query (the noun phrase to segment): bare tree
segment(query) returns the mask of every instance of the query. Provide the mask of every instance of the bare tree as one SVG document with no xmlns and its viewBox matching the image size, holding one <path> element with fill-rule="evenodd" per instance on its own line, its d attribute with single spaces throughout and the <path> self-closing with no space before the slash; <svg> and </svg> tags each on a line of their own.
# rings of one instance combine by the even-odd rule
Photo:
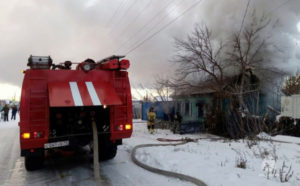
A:
<svg viewBox="0 0 300 186">
<path fill-rule="evenodd" d="M 146 88 L 144 85 L 140 83 L 138 86 L 139 87 L 135 89 L 135 92 L 142 101 L 147 102 L 153 102 L 158 101 L 157 97 L 155 95 L 155 93 L 154 93 L 152 88 Z"/>
<path fill-rule="evenodd" d="M 227 63 L 237 70 L 238 74 L 238 78 L 235 84 L 231 85 L 231 93 L 232 97 L 237 97 L 238 101 L 238 110 L 235 108 L 230 109 L 228 115 L 227 120 L 227 125 L 230 129 L 229 133 L 235 130 L 235 133 L 230 135 L 233 137 L 242 137 L 246 135 L 254 132 L 258 132 L 261 127 L 262 123 L 260 121 L 257 125 L 257 120 L 250 115 L 248 105 L 245 104 L 245 95 L 248 99 L 251 98 L 251 105 L 256 104 L 256 113 L 258 113 L 259 105 L 259 97 L 261 86 L 259 80 L 252 82 L 253 77 L 257 77 L 253 74 L 256 69 L 263 66 L 264 59 L 262 53 L 267 46 L 267 42 L 265 36 L 263 36 L 262 31 L 266 28 L 269 23 L 268 19 L 263 18 L 258 21 L 254 16 L 252 22 L 252 23 L 244 28 L 242 33 L 238 32 L 233 34 L 232 38 L 229 43 L 229 46 L 227 50 Z"/>
<path fill-rule="evenodd" d="M 283 86 L 282 91 L 286 96 L 290 96 L 294 94 L 300 94 L 300 74 L 296 74 L 296 75 L 288 77 L 285 81 Z"/>
<path fill-rule="evenodd" d="M 224 45 L 220 42 L 216 44 L 211 37 L 211 31 L 205 26 L 196 26 L 193 33 L 187 37 L 187 40 L 175 39 L 175 46 L 177 50 L 177 54 L 173 60 L 179 64 L 177 71 L 179 76 L 176 80 L 180 85 L 184 85 L 184 87 L 203 87 L 203 81 L 211 81 L 205 85 L 213 89 L 217 92 L 221 94 L 223 92 L 224 80 L 224 71 L 225 65 L 222 59 Z M 196 81 L 191 80 L 197 75 Z"/>
<path fill-rule="evenodd" d="M 164 113 L 168 116 L 168 120 L 171 121 L 171 114 L 175 104 L 173 100 L 171 98 L 171 94 L 173 94 L 173 89 L 169 87 L 169 85 L 165 83 L 162 83 L 161 79 L 157 79 L 155 84 L 154 87 L 155 93 L 156 93 L 159 100 L 161 102 Z"/>
<path fill-rule="evenodd" d="M 215 126 L 214 130 L 218 133 L 223 133 L 224 129 L 223 125 L 224 121 L 224 113 L 221 108 L 224 103 L 224 99 L 226 96 L 224 89 L 226 77 L 225 76 L 225 70 L 228 65 L 226 66 L 224 58 L 225 53 L 224 50 L 225 45 L 221 42 L 216 41 L 212 37 L 212 33 L 206 26 L 197 25 L 192 33 L 188 36 L 186 40 L 179 39 L 175 39 L 175 47 L 177 51 L 177 55 L 175 56 L 173 61 L 179 64 L 177 71 L 177 79 L 167 81 L 171 87 L 175 88 L 174 94 L 186 94 L 186 92 L 206 90 L 213 92 L 216 103 L 215 108 L 208 112 L 209 113 L 214 114 L 208 117 L 212 119 L 210 125 Z"/>
<path fill-rule="evenodd" d="M 262 53 L 268 44 L 266 40 L 266 37 L 262 36 L 262 32 L 268 25 L 271 22 L 264 17 L 258 20 L 254 16 L 250 25 L 245 27 L 242 33 L 238 32 L 233 34 L 232 40 L 231 40 L 229 49 L 227 53 L 227 59 L 229 63 L 237 69 L 240 75 L 240 79 L 237 85 L 238 87 L 238 92 L 234 92 L 238 97 L 239 104 L 240 108 L 245 108 L 244 101 L 243 95 L 244 97 L 245 92 L 254 91 L 259 92 L 260 86 L 258 85 L 249 87 L 245 84 L 247 72 L 251 74 L 258 68 L 262 67 L 264 62 Z"/>
<path fill-rule="evenodd" d="M 148 88 L 141 84 L 139 85 L 139 89 L 136 90 L 136 91 L 140 98 L 141 96 L 143 99 L 143 101 L 155 103 L 153 102 L 160 102 L 164 113 L 168 116 L 168 120 L 171 120 L 171 114 L 172 110 L 174 107 L 174 103 L 172 100 L 170 95 L 173 94 L 173 89 L 169 87 L 169 84 L 163 83 L 158 77 L 155 83 L 152 87 Z M 141 91 L 142 89 L 143 91 L 143 92 Z"/>
</svg>

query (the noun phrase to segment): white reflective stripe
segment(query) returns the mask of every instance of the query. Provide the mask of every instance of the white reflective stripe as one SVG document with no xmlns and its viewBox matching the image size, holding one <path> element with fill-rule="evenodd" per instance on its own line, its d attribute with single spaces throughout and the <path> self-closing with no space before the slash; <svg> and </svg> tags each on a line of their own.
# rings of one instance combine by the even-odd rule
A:
<svg viewBox="0 0 300 186">
<path fill-rule="evenodd" d="M 70 82 L 70 84 L 69 82 L 70 86 L 74 102 L 75 106 L 83 106 L 83 104 L 80 93 L 78 87 L 77 83 L 75 82 Z"/>
<path fill-rule="evenodd" d="M 94 105 L 102 105 L 97 94 L 92 82 L 86 82 L 86 85 L 92 101 Z"/>
</svg>

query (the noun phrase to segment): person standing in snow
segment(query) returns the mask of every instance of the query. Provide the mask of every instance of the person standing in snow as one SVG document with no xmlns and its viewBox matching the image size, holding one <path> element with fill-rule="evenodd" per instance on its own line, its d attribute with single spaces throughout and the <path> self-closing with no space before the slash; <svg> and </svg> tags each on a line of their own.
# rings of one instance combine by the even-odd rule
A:
<svg viewBox="0 0 300 186">
<path fill-rule="evenodd" d="M 11 120 L 15 119 L 13 120 L 15 120 L 16 118 L 16 114 L 18 110 L 16 105 L 13 105 L 12 109 L 12 113 Z"/>
<path fill-rule="evenodd" d="M 3 120 L 4 120 L 4 114 L 2 110 L 3 107 L 1 103 L 0 105 L 0 115 L 1 113 L 0 121 Z"/>
<path fill-rule="evenodd" d="M 154 110 L 152 106 L 147 114 L 148 119 L 147 124 L 148 131 L 152 134 L 153 134 L 154 130 L 155 121 L 156 117 L 156 112 L 155 114 Z"/>
<path fill-rule="evenodd" d="M 8 121 L 8 118 L 9 108 L 7 104 L 4 104 L 6 105 L 2 108 L 1 113 L 3 110 L 4 114 L 4 121 Z"/>
<path fill-rule="evenodd" d="M 176 112 L 174 116 L 174 125 L 173 132 L 174 134 L 178 132 L 180 133 L 180 129 L 181 127 L 180 126 L 182 121 L 182 117 L 180 113 L 178 112 Z"/>
</svg>

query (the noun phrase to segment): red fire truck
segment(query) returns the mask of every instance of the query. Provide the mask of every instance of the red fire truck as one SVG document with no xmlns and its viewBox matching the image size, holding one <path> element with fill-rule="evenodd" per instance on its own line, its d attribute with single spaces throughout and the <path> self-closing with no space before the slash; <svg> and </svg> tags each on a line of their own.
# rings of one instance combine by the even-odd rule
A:
<svg viewBox="0 0 300 186">
<path fill-rule="evenodd" d="M 30 56 L 27 64 L 30 68 L 23 72 L 25 73 L 22 88 L 20 108 L 20 138 L 21 156 L 25 156 L 25 166 L 27 170 L 34 170 L 40 168 L 43 164 L 44 156 L 48 149 L 57 148 L 71 148 L 77 146 L 84 146 L 90 144 L 92 137 L 92 121 L 96 122 L 98 135 L 99 160 L 106 160 L 115 157 L 117 149 L 117 145 L 122 144 L 122 139 L 131 137 L 132 131 L 132 102 L 131 93 L 127 70 L 130 64 L 129 60 L 121 59 L 125 56 L 112 56 L 96 62 L 92 59 L 88 59 L 83 62 L 75 63 L 68 61 L 56 65 L 52 63 L 50 56 Z M 76 64 L 76 68 L 71 67 Z"/>
</svg>

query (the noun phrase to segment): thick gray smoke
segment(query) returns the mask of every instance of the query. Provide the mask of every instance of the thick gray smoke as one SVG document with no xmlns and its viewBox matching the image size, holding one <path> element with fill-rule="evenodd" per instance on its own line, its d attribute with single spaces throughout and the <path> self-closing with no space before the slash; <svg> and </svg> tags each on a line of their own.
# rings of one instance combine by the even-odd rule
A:
<svg viewBox="0 0 300 186">
<path fill-rule="evenodd" d="M 134 47 L 134 43 L 139 43 L 148 36 L 179 15 L 197 1 L 195 0 L 117 0 L 113 1 L 107 0 L 88 0 L 69 1 L 53 0 L 44 1 L 36 0 L 1 0 L 0 14 L 0 83 L 5 82 L 20 86 L 22 81 L 21 69 L 26 68 L 26 60 L 30 54 L 43 55 L 51 55 L 56 62 L 61 62 L 65 60 L 81 61 L 88 57 L 98 60 L 114 53 L 124 54 Z M 168 75 L 173 73 L 174 65 L 168 61 L 174 55 L 173 44 L 173 37 L 183 38 L 192 31 L 195 23 L 203 23 L 213 30 L 215 39 L 224 39 L 231 33 L 240 29 L 243 16 L 248 0 L 204 0 L 200 4 L 157 35 L 126 56 L 131 60 L 130 77 L 133 84 L 142 83 L 146 86 L 153 81 L 158 74 Z M 284 51 L 284 62 L 282 58 L 277 62 L 288 70 L 293 71 L 298 64 L 300 56 L 299 42 L 300 38 L 297 24 L 300 20 L 300 0 L 291 0 L 277 9 L 283 3 L 288 0 L 251 0 L 248 12 L 245 21 L 245 25 L 249 24 L 249 19 L 254 10 L 257 15 L 267 13 L 276 25 L 269 28 L 277 45 Z M 151 23 L 150 20 L 159 12 L 161 12 Z"/>
<path fill-rule="evenodd" d="M 260 19 L 263 15 L 272 22 L 264 29 L 265 36 L 261 36 L 267 38 L 267 41 L 273 44 L 268 47 L 269 54 L 265 57 L 272 61 L 272 64 L 282 69 L 291 73 L 294 73 L 300 63 L 299 53 L 300 49 L 298 44 L 300 37 L 300 33 L 297 29 L 297 25 L 300 20 L 300 1 L 294 0 L 250 0 L 248 9 L 243 26 L 246 27 L 250 25 L 254 17 Z M 206 24 L 212 31 L 216 40 L 226 40 L 231 34 L 240 30 L 243 18 L 248 0 L 210 0 L 203 3 L 202 10 L 200 16 L 204 24 Z"/>
</svg>

